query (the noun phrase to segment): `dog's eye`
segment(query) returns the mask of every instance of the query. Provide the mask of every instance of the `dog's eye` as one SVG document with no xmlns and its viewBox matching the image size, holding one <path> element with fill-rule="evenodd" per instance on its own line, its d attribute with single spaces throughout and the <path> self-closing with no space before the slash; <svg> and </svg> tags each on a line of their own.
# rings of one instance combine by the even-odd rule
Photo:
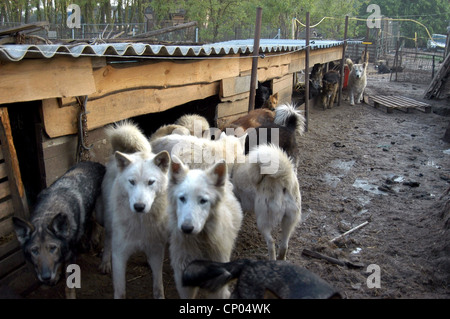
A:
<svg viewBox="0 0 450 319">
<path fill-rule="evenodd" d="M 155 181 L 156 180 L 149 180 L 148 183 L 149 186 L 153 185 Z"/>
<path fill-rule="evenodd" d="M 32 249 L 30 250 L 33 255 L 38 255 L 39 253 L 39 248 L 37 247 L 32 247 L 34 248 L 30 248 Z"/>
<path fill-rule="evenodd" d="M 131 179 L 130 178 L 129 183 L 134 186 L 135 184 L 135 180 Z"/>
<path fill-rule="evenodd" d="M 199 202 L 201 205 L 202 203 L 202 205 L 207 203 L 209 201 L 207 199 L 203 198 L 201 198 Z"/>
<path fill-rule="evenodd" d="M 57 248 L 57 246 L 55 245 L 50 245 L 48 248 L 50 253 L 52 253 L 56 252 Z"/>
<path fill-rule="evenodd" d="M 180 196 L 179 199 L 182 203 L 186 203 L 186 199 L 185 196 Z"/>
</svg>

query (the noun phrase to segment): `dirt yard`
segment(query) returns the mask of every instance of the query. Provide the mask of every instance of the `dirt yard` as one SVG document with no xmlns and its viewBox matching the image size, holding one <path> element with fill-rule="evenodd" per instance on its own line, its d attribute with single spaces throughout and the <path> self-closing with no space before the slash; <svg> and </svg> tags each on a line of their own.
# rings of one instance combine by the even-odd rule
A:
<svg viewBox="0 0 450 319">
<path fill-rule="evenodd" d="M 302 196 L 302 221 L 291 240 L 288 260 L 311 270 L 339 289 L 344 298 L 355 299 L 384 298 L 450 298 L 450 266 L 450 210 L 448 190 L 450 186 L 450 144 L 443 142 L 442 138 L 450 120 L 450 100 L 424 101 L 432 105 L 433 113 L 395 111 L 389 114 L 366 104 L 351 106 L 345 101 L 338 107 L 324 111 L 314 107 L 310 111 L 308 131 L 302 139 L 301 164 L 298 173 Z M 82 288 L 77 290 L 77 297 L 82 299 L 97 298 L 113 298 L 112 276 L 100 274 L 97 268 L 100 262 L 99 254 L 83 254 L 79 261 L 82 278 Z M 267 254 L 266 246 L 255 226 L 254 217 L 246 213 L 233 258 L 265 259 Z M 151 272 L 142 255 L 137 255 L 128 263 L 127 284 L 127 298 L 152 298 Z M 389 75 L 371 74 L 366 94 L 401 95 L 420 100 L 426 86 L 402 82 L 389 82 Z M 30 294 L 27 298 L 64 298 L 64 284 L 62 281 L 56 288 L 41 287 Z M 166 298 L 179 298 L 175 289 L 167 252 L 164 273 Z M 380 270 L 380 288 L 369 288 L 367 267 L 372 264 L 378 265 Z M 348 263 L 344 266 L 301 254 L 305 248 Z M 367 220 L 368 224 L 334 243 L 328 241 Z"/>
</svg>

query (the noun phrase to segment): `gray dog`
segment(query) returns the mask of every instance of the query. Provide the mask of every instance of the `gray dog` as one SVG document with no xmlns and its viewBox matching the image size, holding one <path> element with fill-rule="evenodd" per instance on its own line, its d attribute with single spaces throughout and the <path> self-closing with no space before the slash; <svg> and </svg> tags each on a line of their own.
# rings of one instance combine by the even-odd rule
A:
<svg viewBox="0 0 450 319">
<path fill-rule="evenodd" d="M 43 283 L 51 286 L 56 284 L 59 280 L 62 272 L 66 273 L 64 266 L 75 263 L 76 249 L 86 229 L 87 222 L 91 219 L 97 198 L 101 192 L 101 184 L 106 169 L 101 163 L 88 162 L 81 162 L 70 169 L 49 187 L 45 189 L 38 195 L 37 200 L 30 222 L 13 216 L 13 222 L 16 234 L 24 252 L 26 259 L 33 264 L 38 279 Z M 75 298 L 75 290 L 66 288 L 66 298 Z"/>
</svg>

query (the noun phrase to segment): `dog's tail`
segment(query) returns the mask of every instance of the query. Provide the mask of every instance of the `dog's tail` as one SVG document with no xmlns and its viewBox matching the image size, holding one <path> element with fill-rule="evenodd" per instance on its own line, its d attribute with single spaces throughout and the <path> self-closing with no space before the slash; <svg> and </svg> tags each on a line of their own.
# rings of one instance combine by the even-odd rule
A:
<svg viewBox="0 0 450 319">
<path fill-rule="evenodd" d="M 198 287 L 205 289 L 212 292 L 216 291 L 221 288 L 232 280 L 238 278 L 243 268 L 248 261 L 244 259 L 231 262 L 225 263 L 202 260 L 195 260 L 190 263 L 183 272 L 182 281 L 183 286 Z"/>
<path fill-rule="evenodd" d="M 252 182 L 258 184 L 265 175 L 269 178 L 286 180 L 294 171 L 294 166 L 289 156 L 278 146 L 274 144 L 262 144 L 252 149 L 248 155 L 248 162 L 252 164 L 249 170 L 256 170 L 253 172 L 249 172 L 249 176 L 256 178 Z"/>
<path fill-rule="evenodd" d="M 140 152 L 151 153 L 151 146 L 148 140 L 140 129 L 136 124 L 129 120 L 125 120 L 114 124 L 107 127 L 105 132 L 112 146 L 113 152 L 118 151 L 125 153 L 131 153 Z"/>
<path fill-rule="evenodd" d="M 352 68 L 354 63 L 353 62 L 350 58 L 348 58 L 346 59 L 346 63 L 351 71 Z"/>
<path fill-rule="evenodd" d="M 303 135 L 305 128 L 305 118 L 301 112 L 295 108 L 293 104 L 286 103 L 288 104 L 283 104 L 275 108 L 275 114 L 274 123 L 279 125 L 284 126 L 294 131 L 299 135 Z"/>
</svg>

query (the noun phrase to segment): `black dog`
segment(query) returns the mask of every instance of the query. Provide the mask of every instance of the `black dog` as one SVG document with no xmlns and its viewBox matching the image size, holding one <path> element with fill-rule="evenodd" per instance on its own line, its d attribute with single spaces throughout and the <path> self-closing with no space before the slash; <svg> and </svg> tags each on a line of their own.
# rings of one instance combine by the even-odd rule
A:
<svg viewBox="0 0 450 319">
<path fill-rule="evenodd" d="M 281 299 L 326 299 L 331 298 L 340 299 L 341 295 L 328 283 L 313 273 L 304 268 L 285 261 L 264 260 L 258 261 L 242 259 L 226 263 L 198 260 L 193 261 L 185 268 L 183 276 L 183 285 L 203 288 L 211 291 L 215 291 L 234 279 L 238 279 L 235 288 L 230 298 L 243 299 L 261 299 L 267 297 L 273 297 Z"/>
</svg>

